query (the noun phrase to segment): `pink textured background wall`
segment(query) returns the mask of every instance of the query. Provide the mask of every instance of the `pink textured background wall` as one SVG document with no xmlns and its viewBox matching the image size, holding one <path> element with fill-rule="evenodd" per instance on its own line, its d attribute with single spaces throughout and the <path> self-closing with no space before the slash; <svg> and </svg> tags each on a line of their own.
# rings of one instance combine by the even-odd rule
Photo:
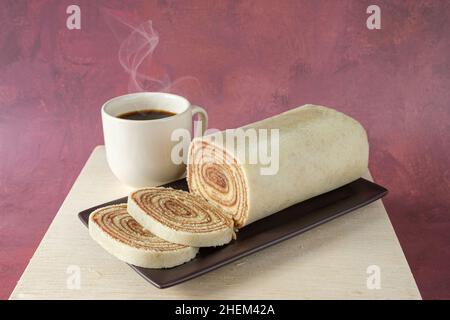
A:
<svg viewBox="0 0 450 320">
<path fill-rule="evenodd" d="M 139 69 L 147 75 L 164 76 L 173 80 L 185 76 L 193 77 L 174 85 L 173 91 L 184 94 L 208 110 L 213 128 L 222 128 L 238 126 L 308 102 L 332 106 L 357 118 L 368 129 L 371 145 L 371 170 L 376 180 L 391 190 L 384 202 L 421 292 L 424 298 L 450 298 L 450 174 L 449 170 L 450 156 L 450 2 L 445 0 L 413 1 L 375 1 L 382 9 L 382 30 L 370 31 L 365 26 L 367 6 L 374 1 L 123 1 L 115 0 L 42 1 L 4 0 L 0 6 L 0 183 L 0 298 L 7 298 L 91 151 L 102 139 L 99 108 L 107 98 L 128 92 L 129 77 L 118 61 L 119 41 L 126 30 L 118 21 L 135 25 L 151 19 L 160 37 L 154 56 Z M 66 8 L 71 3 L 79 4 L 82 12 L 82 29 L 70 31 L 66 28 Z M 153 84 L 146 81 L 142 85 L 148 89 Z"/>
</svg>

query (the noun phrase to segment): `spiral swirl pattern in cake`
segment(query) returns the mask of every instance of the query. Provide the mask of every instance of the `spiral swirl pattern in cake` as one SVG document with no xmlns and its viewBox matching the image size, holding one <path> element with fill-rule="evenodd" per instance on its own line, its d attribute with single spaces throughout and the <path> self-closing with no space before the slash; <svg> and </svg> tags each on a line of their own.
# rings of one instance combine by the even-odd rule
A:
<svg viewBox="0 0 450 320">
<path fill-rule="evenodd" d="M 233 223 L 231 218 L 227 216 L 219 209 L 198 196 L 190 194 L 184 191 L 167 188 L 154 187 L 137 190 L 130 195 L 128 201 L 128 211 L 130 215 L 146 228 L 159 237 L 171 242 L 196 247 L 217 246 L 229 243 L 234 236 Z"/>
<path fill-rule="evenodd" d="M 223 149 L 221 149 L 205 140 L 199 140 L 192 142 L 189 155 L 188 175 L 187 179 L 190 191 L 195 194 L 197 194 L 218 206 L 229 216 L 234 218 L 235 227 L 240 227 L 244 224 L 246 217 L 248 203 L 246 189 L 246 182 L 242 170 L 238 164 L 237 159 L 231 156 Z"/>
<path fill-rule="evenodd" d="M 169 268 L 186 262 L 194 258 L 199 249 L 169 242 L 168 242 L 156 236 L 149 231 L 145 229 L 134 219 L 127 213 L 127 204 L 118 204 L 105 207 L 98 209 L 91 213 L 89 220 L 89 231 L 91 236 L 95 240 L 107 251 L 118 258 L 126 262 L 137 266 L 149 268 Z"/>
</svg>

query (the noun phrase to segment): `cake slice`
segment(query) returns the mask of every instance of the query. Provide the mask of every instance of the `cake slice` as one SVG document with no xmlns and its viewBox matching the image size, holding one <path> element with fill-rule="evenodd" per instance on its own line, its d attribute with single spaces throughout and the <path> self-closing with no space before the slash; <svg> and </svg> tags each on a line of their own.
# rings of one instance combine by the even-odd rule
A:
<svg viewBox="0 0 450 320">
<path fill-rule="evenodd" d="M 200 197 L 184 191 L 168 188 L 155 187 L 137 190 L 128 197 L 128 212 L 136 221 L 156 235 L 161 238 L 174 243 L 196 247 L 220 246 L 231 241 L 235 235 L 233 227 L 233 220 L 228 216 L 223 214 L 219 209 Z"/>
<path fill-rule="evenodd" d="M 184 263 L 194 258 L 198 252 L 198 248 L 172 243 L 166 241 L 156 236 L 144 228 L 133 219 L 128 213 L 126 204 L 118 204 L 104 207 L 96 210 L 89 215 L 89 230 L 90 236 L 108 252 L 119 259 L 136 266 L 148 268 L 170 268 Z"/>
</svg>

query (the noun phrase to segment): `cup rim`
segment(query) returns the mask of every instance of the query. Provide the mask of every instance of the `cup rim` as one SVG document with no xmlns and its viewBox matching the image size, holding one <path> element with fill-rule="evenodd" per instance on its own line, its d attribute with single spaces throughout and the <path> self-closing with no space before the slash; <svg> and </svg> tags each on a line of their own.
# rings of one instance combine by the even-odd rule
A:
<svg viewBox="0 0 450 320">
<path fill-rule="evenodd" d="M 101 109 L 101 113 L 109 118 L 111 118 L 117 121 L 123 122 L 144 123 L 149 123 L 170 121 L 176 118 L 181 116 L 190 110 L 191 103 L 187 99 L 179 95 L 169 93 L 153 91 L 155 92 L 147 91 L 144 92 L 140 92 L 130 93 L 122 95 L 116 96 L 108 100 L 102 105 Z M 114 101 L 128 97 L 139 96 L 139 95 L 152 96 L 159 95 L 163 95 L 175 97 L 182 100 L 186 103 L 187 107 L 185 110 L 172 116 L 158 119 L 139 120 L 129 119 L 123 119 L 112 115 L 106 111 L 107 106 Z"/>
</svg>

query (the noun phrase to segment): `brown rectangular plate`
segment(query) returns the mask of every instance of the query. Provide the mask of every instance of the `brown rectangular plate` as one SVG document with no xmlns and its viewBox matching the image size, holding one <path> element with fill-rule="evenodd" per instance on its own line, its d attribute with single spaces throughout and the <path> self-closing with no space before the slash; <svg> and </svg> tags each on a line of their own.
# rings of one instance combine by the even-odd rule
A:
<svg viewBox="0 0 450 320">
<path fill-rule="evenodd" d="M 361 178 L 356 181 L 334 190 L 297 204 L 251 224 L 239 230 L 237 239 L 226 245 L 221 247 L 201 248 L 195 259 L 182 265 L 167 269 L 150 269 L 129 265 L 149 282 L 159 288 L 167 288 L 199 276 L 258 251 L 300 234 L 322 224 L 368 204 L 386 195 L 388 191 L 383 187 Z M 96 209 L 107 205 L 123 203 L 127 203 L 127 196 L 80 212 L 78 216 L 87 227 L 90 213 Z M 186 180 L 182 179 L 165 185 L 177 189 L 187 190 Z"/>
</svg>

